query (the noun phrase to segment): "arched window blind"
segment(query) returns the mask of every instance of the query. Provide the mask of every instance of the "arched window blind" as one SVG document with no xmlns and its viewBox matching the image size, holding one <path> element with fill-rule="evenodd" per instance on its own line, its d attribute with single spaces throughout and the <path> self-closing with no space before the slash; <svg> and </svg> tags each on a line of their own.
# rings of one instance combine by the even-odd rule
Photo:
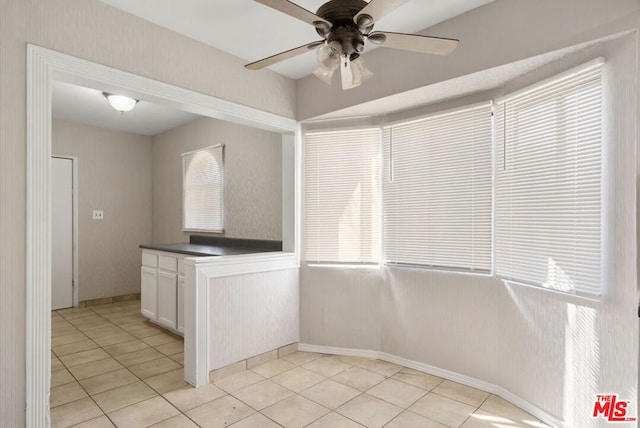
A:
<svg viewBox="0 0 640 428">
<path fill-rule="evenodd" d="M 596 294 L 600 293 L 601 243 L 602 85 L 601 80 L 602 64 L 597 64 L 511 96 L 496 104 L 496 273 L 505 278 L 564 291 Z"/>
<path fill-rule="evenodd" d="M 321 263 L 380 263 L 380 210 L 380 130 L 376 128 L 327 132 L 314 132 L 305 134 L 304 140 L 305 162 L 305 212 L 304 216 L 305 258 L 308 262 Z"/>
<path fill-rule="evenodd" d="M 218 145 L 183 154 L 183 229 L 197 231 L 221 232 L 224 228 L 223 224 L 224 216 L 224 182 L 223 145 Z"/>
<path fill-rule="evenodd" d="M 422 119 L 392 125 L 384 128 L 384 260 L 389 264 L 416 265 L 438 268 L 484 271 L 490 271 L 492 262 L 492 148 L 491 105 L 487 104 L 435 115 Z"/>
</svg>

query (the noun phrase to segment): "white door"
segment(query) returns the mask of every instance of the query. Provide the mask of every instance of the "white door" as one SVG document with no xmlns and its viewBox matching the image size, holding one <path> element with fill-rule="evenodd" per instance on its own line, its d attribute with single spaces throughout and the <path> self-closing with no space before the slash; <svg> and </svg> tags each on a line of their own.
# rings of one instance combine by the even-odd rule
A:
<svg viewBox="0 0 640 428">
<path fill-rule="evenodd" d="M 52 162 L 52 294 L 52 310 L 73 307 L 73 160 L 53 157 Z"/>
</svg>

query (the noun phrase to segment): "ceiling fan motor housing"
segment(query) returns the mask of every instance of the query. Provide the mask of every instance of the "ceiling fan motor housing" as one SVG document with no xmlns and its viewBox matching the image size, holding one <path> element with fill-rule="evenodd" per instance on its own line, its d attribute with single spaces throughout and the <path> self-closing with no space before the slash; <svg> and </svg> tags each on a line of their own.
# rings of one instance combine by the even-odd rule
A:
<svg viewBox="0 0 640 428">
<path fill-rule="evenodd" d="M 355 59 L 354 55 L 359 55 L 364 49 L 364 38 L 361 32 L 357 28 L 351 27 L 340 27 L 332 29 L 332 30 L 327 39 L 328 43 L 336 41 L 342 46 L 342 54 L 353 57 L 349 59 Z"/>
<path fill-rule="evenodd" d="M 316 14 L 334 25 L 330 29 L 320 23 L 316 24 L 316 29 L 319 35 L 327 40 L 328 44 L 336 40 L 342 47 L 343 55 L 348 55 L 352 60 L 358 57 L 364 48 L 364 37 L 363 32 L 371 31 L 374 25 L 369 25 L 362 28 L 355 24 L 353 19 L 368 3 L 363 0 L 331 0 L 320 7 Z"/>
</svg>

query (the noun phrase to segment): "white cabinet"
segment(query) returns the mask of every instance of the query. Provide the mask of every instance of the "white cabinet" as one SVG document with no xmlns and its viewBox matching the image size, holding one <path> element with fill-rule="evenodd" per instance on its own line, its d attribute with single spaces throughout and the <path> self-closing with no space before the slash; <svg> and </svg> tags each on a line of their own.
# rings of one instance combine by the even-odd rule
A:
<svg viewBox="0 0 640 428">
<path fill-rule="evenodd" d="M 157 319 L 157 289 L 158 275 L 156 267 L 142 266 L 141 271 L 141 312 L 144 316 L 153 320 Z"/>
<path fill-rule="evenodd" d="M 152 321 L 176 333 L 184 334 L 184 283 L 183 254 L 171 253 L 149 250 L 143 250 L 142 256 L 141 305 L 141 314 Z"/>
<path fill-rule="evenodd" d="M 158 274 L 158 316 L 157 320 L 160 325 L 167 327 L 171 329 L 176 329 L 177 325 L 177 273 L 164 271 L 159 269 Z"/>
<path fill-rule="evenodd" d="M 178 275 L 177 284 L 177 304 L 178 309 L 177 314 L 177 329 L 180 333 L 184 334 L 184 288 L 185 282 L 184 275 Z"/>
</svg>

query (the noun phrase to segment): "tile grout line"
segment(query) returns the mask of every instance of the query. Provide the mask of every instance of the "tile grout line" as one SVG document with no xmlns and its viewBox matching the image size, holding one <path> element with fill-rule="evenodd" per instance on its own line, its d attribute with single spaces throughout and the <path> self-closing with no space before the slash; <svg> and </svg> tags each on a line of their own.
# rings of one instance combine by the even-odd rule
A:
<svg viewBox="0 0 640 428">
<path fill-rule="evenodd" d="M 271 380 L 274 377 L 292 370 L 296 368 L 302 366 L 297 366 L 269 378 L 265 378 L 253 384 L 247 386 L 233 393 L 224 391 L 228 395 L 239 401 L 255 411 L 256 412 L 244 418 L 233 423 L 230 427 L 232 428 L 234 424 L 238 423 L 252 416 L 256 413 L 258 413 L 277 424 L 279 426 L 283 426 L 277 422 L 267 415 L 263 413 L 263 410 L 275 405 L 294 396 L 299 395 L 303 398 L 307 399 L 315 404 L 316 404 L 332 412 L 332 410 L 319 403 L 307 398 L 285 386 Z M 270 381 L 275 384 L 284 388 L 293 393 L 293 395 L 285 398 L 267 406 L 262 409 L 257 409 L 241 399 L 234 394 L 245 389 L 250 387 L 266 380 Z M 325 416 L 327 413 L 305 425 L 306 426 Z M 314 386 L 313 385 L 305 389 L 305 390 Z M 246 369 L 251 371 L 251 369 Z M 201 405 L 208 404 L 205 403 Z M 329 378 L 325 378 L 325 380 Z"/>
<path fill-rule="evenodd" d="M 157 394 L 156 397 L 153 397 L 141 400 L 118 409 L 113 410 L 111 413 L 121 410 L 128 407 L 154 398 L 159 397 L 176 410 L 179 413 L 164 420 L 155 423 L 161 423 L 174 417 L 180 414 L 184 415 L 188 419 L 192 421 L 195 425 L 200 426 L 190 418 L 172 403 L 161 393 L 152 386 L 148 384 L 145 380 L 134 373 L 127 367 L 123 365 L 124 369 L 130 373 L 137 379 Z M 175 361 L 165 354 L 158 350 L 154 346 L 150 345 L 141 338 L 136 337 L 134 341 L 138 341 L 143 343 L 161 354 L 162 356 L 152 360 L 149 360 L 148 362 L 157 360 L 163 358 L 169 358 L 173 361 Z M 128 334 L 130 334 L 129 331 L 125 330 L 118 326 L 111 320 L 103 316 L 108 322 L 116 326 Z M 101 347 L 104 351 L 121 364 L 119 360 L 115 359 L 117 358 L 111 354 L 102 347 Z M 109 417 L 107 412 L 103 412 L 114 426 L 116 425 L 113 420 Z M 156 374 L 158 375 L 150 376 L 149 378 L 160 375 L 165 374 L 171 371 L 170 369 L 166 372 Z M 184 369 L 184 365 L 176 362 L 180 367 Z M 117 387 L 106 391 L 110 391 L 119 387 Z M 102 411 L 102 409 L 98 404 L 98 406 Z M 145 364 L 145 362 L 139 364 Z M 124 341 L 120 343 L 125 343 Z M 136 350 L 132 352 L 137 352 Z M 126 353 L 121 355 L 126 355 Z M 171 392 L 170 390 L 166 392 Z M 134 340 L 131 340 L 132 343 Z M 180 389 L 176 388 L 175 390 Z M 101 316 L 103 315 L 99 314 Z"/>
<path fill-rule="evenodd" d="M 470 413 L 460 425 L 460 427 L 464 425 L 467 421 L 469 421 L 473 414 L 475 414 L 480 408 L 493 394 L 489 393 L 489 394 L 475 409 L 472 413 Z M 449 397 L 444 397 L 447 398 Z"/>
<path fill-rule="evenodd" d="M 90 398 L 91 400 L 102 413 L 102 416 L 104 416 L 109 420 L 112 425 L 117 426 L 114 422 L 102 408 L 95 400 L 93 396 L 94 395 L 89 394 L 89 393 L 67 366 L 60 358 L 57 359 L 59 359 L 61 363 L 65 368 L 71 375 L 80 388 L 87 394 L 87 397 L 83 397 L 82 399 L 72 401 L 70 403 L 75 402 L 81 400 L 85 398 Z M 93 419 L 100 417 L 101 416 L 97 416 L 97 417 L 78 422 L 78 423 L 73 425 L 77 425 L 81 423 L 87 422 Z M 108 354 L 100 345 L 96 343 L 96 345 L 106 353 Z M 90 338 L 89 338 L 92 342 L 94 340 Z M 111 322 L 112 321 L 108 320 L 107 321 L 111 323 Z M 75 325 L 73 327 L 77 328 Z M 83 352 L 85 351 L 81 351 L 79 352 Z M 70 354 L 68 355 L 72 355 L 74 354 Z M 106 373 L 110 373 L 112 372 L 108 372 Z M 111 358 L 113 358 L 112 355 Z M 99 376 L 101 375 L 96 375 Z"/>
<path fill-rule="evenodd" d="M 116 425 L 113 420 L 109 417 L 108 413 L 104 411 L 100 405 L 95 401 L 94 396 L 99 394 L 92 395 L 88 392 L 80 382 L 80 380 L 72 373 L 70 369 L 60 358 L 53 350 L 51 350 L 56 356 L 65 369 L 73 378 L 76 384 L 84 391 L 87 396 L 77 400 L 74 400 L 68 403 L 63 404 L 67 404 L 75 402 L 81 400 L 85 398 L 90 398 L 91 400 L 102 413 L 103 416 L 107 417 L 111 423 L 115 426 Z M 166 399 L 166 398 L 150 385 L 148 384 L 141 378 L 134 373 L 129 370 L 129 368 L 122 365 L 122 369 L 125 369 L 130 373 L 136 378 L 143 383 L 153 391 L 171 406 L 179 412 L 179 414 L 184 414 L 183 412 Z M 95 342 L 92 338 L 88 336 L 82 331 L 78 329 L 76 325 L 71 323 L 68 319 L 65 318 L 65 321 L 69 322 L 74 328 L 84 335 L 91 341 L 100 349 L 110 356 L 110 358 L 116 360 L 120 365 L 120 362 L 111 354 L 104 349 L 104 347 Z M 94 311 L 90 308 L 87 309 L 105 320 L 110 324 L 117 327 L 124 332 L 128 333 L 127 331 L 121 328 L 112 321 L 101 314 Z M 151 348 L 155 350 L 155 347 L 149 345 L 140 338 L 135 339 L 146 344 Z M 112 371 L 97 375 L 95 376 L 100 376 L 106 374 L 114 372 Z M 117 387 L 105 391 L 101 391 L 101 393 L 113 390 L 119 388 Z M 92 418 L 84 421 L 81 421 L 77 423 L 80 423 L 86 422 L 96 418 Z M 135 403 L 129 404 L 132 405 L 137 404 L 147 400 L 142 400 Z M 164 356 L 157 359 L 165 357 L 170 357 L 157 350 L 156 351 L 161 353 Z M 75 353 L 69 354 L 67 355 L 73 355 L 82 352 L 87 352 L 85 351 L 80 351 Z M 113 411 L 118 411 L 129 406 L 125 406 L 121 408 Z M 64 318 L 63 314 L 57 314 Z M 121 370 L 121 369 L 117 369 L 116 371 Z M 162 420 L 157 423 L 163 422 Z M 122 310 L 126 313 L 127 311 Z M 155 361 L 154 359 L 150 361 Z M 179 365 L 182 367 L 184 365 Z M 58 386 L 63 386 L 62 384 Z M 189 416 L 185 415 L 187 418 Z M 159 374 L 165 374 L 161 373 Z M 132 351 L 135 352 L 137 351 Z M 169 372 L 164 372 L 167 373 Z M 73 382 L 68 382 L 71 383 Z M 66 385 L 68 384 L 63 384 Z M 156 397 L 151 397 L 154 398 Z"/>
<path fill-rule="evenodd" d="M 103 411 L 104 416 L 107 418 L 114 427 L 117 427 L 117 425 L 113 419 L 109 416 L 109 414 L 102 409 L 96 401 L 96 404 L 101 411 Z M 123 364 L 124 369 L 140 380 L 139 378 L 126 367 Z M 115 357 L 107 352 L 102 346 L 100 346 L 100 350 L 101 348 L 104 352 L 108 354 L 115 360 Z M 110 323 L 114 325 L 116 325 L 111 322 L 111 320 L 107 319 L 104 317 L 102 318 L 104 318 Z M 102 391 L 105 392 L 110 391 L 117 388 L 117 387 L 106 391 Z M 92 399 L 95 402 L 92 395 L 89 395 Z M 121 364 L 117 359 L 116 361 Z M 121 409 L 118 409 L 115 411 L 119 410 Z M 102 316 L 101 314 L 98 315 Z M 135 403 L 133 404 L 138 404 L 136 403 Z M 142 401 L 144 401 L 143 399 Z M 127 407 L 126 405 L 125 407 Z M 145 384 L 146 386 L 146 383 Z"/>
<path fill-rule="evenodd" d="M 235 422 L 231 426 L 244 420 L 252 416 L 256 413 L 258 413 L 268 419 L 280 426 L 283 426 L 262 412 L 262 411 L 285 400 L 294 396 L 298 395 L 328 410 L 329 412 L 324 414 L 305 425 L 306 426 L 325 416 L 325 415 L 334 411 L 330 409 L 321 404 L 301 395 L 300 392 L 301 392 L 314 386 L 318 384 L 312 385 L 304 389 L 299 392 L 297 392 L 273 380 L 274 377 L 278 376 L 296 369 L 297 368 L 305 368 L 301 365 L 297 365 L 279 357 L 271 361 L 274 361 L 280 359 L 294 365 L 295 366 L 277 374 L 267 378 L 256 372 L 252 369 L 248 369 L 245 371 L 251 371 L 259 376 L 265 378 L 253 384 L 248 385 L 240 390 L 233 392 L 229 392 L 222 390 L 228 395 L 239 401 L 255 411 L 256 412 L 244 418 Z M 283 399 L 264 408 L 260 410 L 255 408 L 235 395 L 236 393 L 266 380 L 270 381 L 273 383 L 284 388 L 294 394 L 293 395 Z M 309 370 L 310 371 L 321 376 L 326 380 L 329 378 Z M 204 403 L 200 406 L 206 405 L 208 403 Z M 211 382 L 215 387 L 215 383 Z M 324 382 L 321 381 L 317 383 Z"/>
<path fill-rule="evenodd" d="M 394 366 L 377 366 L 369 364 L 358 364 L 358 361 L 355 362 L 341 359 L 340 356 L 328 354 L 321 354 L 319 357 L 306 361 L 301 364 L 289 361 L 285 358 L 278 357 L 271 361 L 281 360 L 292 365 L 285 370 L 269 377 L 265 377 L 252 369 L 245 370 L 262 378 L 261 380 L 245 386 L 238 390 L 233 392 L 229 392 L 223 388 L 219 388 L 224 394 L 223 396 L 203 403 L 189 410 L 190 411 L 206 405 L 223 398 L 227 396 L 239 401 L 255 412 L 247 416 L 234 422 L 232 425 L 238 424 L 256 414 L 256 413 L 279 426 L 282 426 L 276 421 L 263 412 L 267 409 L 293 397 L 299 396 L 304 399 L 308 400 L 326 411 L 324 414 L 308 422 L 305 422 L 305 427 L 313 424 L 319 420 L 332 413 L 340 416 L 361 426 L 360 422 L 338 412 L 337 410 L 365 394 L 401 409 L 399 413 L 384 424 L 386 427 L 403 414 L 407 412 L 415 414 L 428 420 L 433 420 L 421 414 L 409 411 L 409 408 L 425 397 L 431 394 L 474 408 L 474 409 L 464 420 L 459 426 L 463 425 L 469 421 L 474 413 L 478 411 L 494 394 L 489 393 L 478 405 L 471 405 L 467 402 L 461 401 L 459 399 L 446 396 L 435 390 L 447 380 L 441 378 L 435 385 L 427 389 L 410 383 L 400 378 L 393 377 L 401 373 L 406 367 L 395 365 L 400 368 L 392 372 L 388 369 Z M 69 320 L 62 315 L 63 314 L 55 313 L 76 330 L 86 337 L 112 359 L 118 362 L 120 366 L 136 380 L 135 382 L 140 382 L 156 395 L 152 397 L 141 400 L 112 411 L 112 413 L 157 397 L 161 397 L 163 403 L 167 404 L 178 413 L 161 421 L 154 422 L 154 424 L 162 423 L 168 420 L 181 415 L 189 421 L 199 427 L 198 423 L 170 401 L 165 395 L 184 388 L 183 385 L 162 393 L 157 389 L 160 385 L 153 387 L 144 379 L 132 372 L 129 367 L 124 366 L 117 358 L 85 333 Z M 239 392 L 256 384 L 267 380 L 292 394 L 285 398 L 269 405 L 259 410 L 236 396 Z M 334 409 L 328 408 L 325 405 L 303 395 L 304 392 L 327 380 L 330 380 L 339 384 L 357 391 L 357 395 L 341 404 Z M 406 386 L 417 388 L 424 392 L 416 399 L 411 401 L 407 406 L 394 404 L 383 398 L 378 397 L 368 392 L 390 379 L 394 380 Z M 301 368 L 321 377 L 323 379 L 306 387 L 297 391 L 290 388 L 274 380 L 274 378 L 284 375 L 299 368 Z M 382 377 L 381 380 L 369 386 L 364 391 L 353 387 L 336 379 L 336 377 L 354 368 L 367 371 Z M 105 328 L 117 327 L 120 331 L 132 336 L 130 332 L 136 328 L 125 330 L 116 323 L 120 317 L 116 317 L 116 321 L 112 321 L 108 316 L 114 314 L 118 315 L 122 314 L 122 319 L 128 320 L 127 314 L 133 315 L 138 313 L 132 305 L 130 309 L 123 308 L 118 305 L 110 304 L 114 305 L 112 310 L 105 308 L 109 312 L 103 313 L 95 312 L 93 308 L 87 308 L 88 317 L 92 314 L 97 315 L 108 324 Z M 157 349 L 157 348 L 174 342 L 160 343 L 154 346 L 147 343 L 144 339 L 148 337 L 166 335 L 174 338 L 174 335 L 167 333 L 158 328 L 158 333 L 143 337 L 139 337 L 135 336 L 135 339 L 127 340 L 123 342 L 115 343 L 106 346 L 116 346 L 121 344 L 130 342 L 133 344 L 137 342 L 146 345 L 148 348 L 143 349 L 152 349 L 160 354 L 158 357 L 141 364 L 152 362 L 162 358 L 166 358 L 171 361 L 177 363 L 182 369 L 185 365 L 171 358 L 181 352 L 169 355 Z M 308 369 L 305 365 L 313 362 L 322 360 L 324 358 L 336 360 L 347 366 L 346 368 L 328 377 L 321 373 Z M 64 356 L 60 356 L 51 349 L 51 355 L 58 359 L 61 366 L 70 374 L 74 381 L 91 400 L 108 420 L 115 425 L 113 420 L 109 416 L 97 403 L 93 395 L 89 394 L 85 388 L 71 371 L 67 364 L 62 361 L 61 358 L 83 352 L 92 351 L 90 350 L 75 352 Z M 147 380 L 156 376 L 160 376 L 179 369 L 171 369 L 146 378 Z M 335 368 L 330 365 L 326 367 L 320 366 L 320 372 L 324 369 Z M 136 352 L 137 350 L 118 355 L 118 357 Z M 133 326 L 136 321 L 124 322 Z M 143 328 L 146 325 L 144 320 L 140 319 Z M 102 393 L 110 391 L 119 387 L 99 392 Z M 85 317 L 77 317 L 76 320 L 80 320 Z M 214 387 L 216 382 L 210 382 Z M 63 324 L 60 328 L 67 328 Z M 77 321 L 79 326 L 82 321 Z M 278 367 L 277 368 L 271 372 L 277 371 Z M 331 361 L 327 359 L 327 364 Z M 118 332 L 113 334 L 122 334 Z M 69 402 L 72 403 L 79 400 Z M 68 384 L 58 385 L 63 386 Z M 87 421 L 77 422 L 82 423 Z M 102 374 L 95 376 L 101 376 Z"/>
</svg>

